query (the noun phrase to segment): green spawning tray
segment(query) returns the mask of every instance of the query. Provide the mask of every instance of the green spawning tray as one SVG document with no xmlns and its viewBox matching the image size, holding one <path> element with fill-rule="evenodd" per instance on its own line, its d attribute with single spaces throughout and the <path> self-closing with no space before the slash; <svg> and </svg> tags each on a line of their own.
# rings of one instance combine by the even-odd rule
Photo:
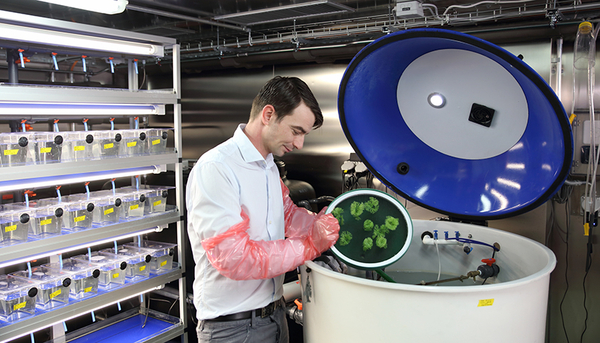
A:
<svg viewBox="0 0 600 343">
<path fill-rule="evenodd" d="M 340 237 L 332 248 L 332 252 L 345 263 L 359 269 L 370 270 L 379 270 L 395 262 L 405 254 L 409 247 L 413 233 L 412 221 L 406 209 L 397 199 L 386 193 L 372 189 L 359 189 L 346 192 L 335 199 L 329 206 L 326 212 L 334 215 L 340 224 Z"/>
</svg>

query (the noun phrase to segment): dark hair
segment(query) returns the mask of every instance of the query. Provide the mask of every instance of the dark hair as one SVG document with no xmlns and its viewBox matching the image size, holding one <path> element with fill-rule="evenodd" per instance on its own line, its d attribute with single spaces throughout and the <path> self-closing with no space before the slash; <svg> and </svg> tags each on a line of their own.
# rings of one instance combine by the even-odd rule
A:
<svg viewBox="0 0 600 343">
<path fill-rule="evenodd" d="M 313 113 L 315 117 L 315 121 L 313 128 L 319 128 L 323 123 L 323 115 L 316 99 L 306 83 L 297 77 L 288 77 L 276 76 L 267 82 L 259 92 L 253 101 L 250 116 L 250 120 L 256 118 L 265 105 L 273 105 L 278 121 L 288 115 L 303 102 Z"/>
</svg>

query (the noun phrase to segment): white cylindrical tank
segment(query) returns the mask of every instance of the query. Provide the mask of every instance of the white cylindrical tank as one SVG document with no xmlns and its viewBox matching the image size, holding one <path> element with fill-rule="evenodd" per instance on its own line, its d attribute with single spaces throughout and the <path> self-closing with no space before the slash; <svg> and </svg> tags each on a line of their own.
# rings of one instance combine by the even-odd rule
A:
<svg viewBox="0 0 600 343">
<path fill-rule="evenodd" d="M 556 259 L 552 251 L 541 244 L 521 236 L 491 228 L 451 222 L 414 220 L 413 240 L 407 253 L 398 261 L 384 270 L 399 283 L 379 281 L 333 272 L 309 261 L 302 268 L 302 281 L 304 324 L 304 341 L 308 343 L 333 342 L 428 342 L 461 343 L 469 340 L 490 343 L 543 343 L 544 339 L 550 274 L 556 265 Z M 498 277 L 488 279 L 483 285 L 470 279 L 459 282 L 426 286 L 416 285 L 419 281 L 401 281 L 423 277 L 430 281 L 436 280 L 441 267 L 442 277 L 465 275 L 484 263 L 480 260 L 492 257 L 493 248 L 471 243 L 472 252 L 466 254 L 462 245 L 424 245 L 421 240 L 422 232 L 438 230 L 439 237 L 442 241 L 446 230 L 452 238 L 458 230 L 461 237 L 491 244 L 498 243 L 501 248 L 494 256 L 500 269 Z"/>
</svg>

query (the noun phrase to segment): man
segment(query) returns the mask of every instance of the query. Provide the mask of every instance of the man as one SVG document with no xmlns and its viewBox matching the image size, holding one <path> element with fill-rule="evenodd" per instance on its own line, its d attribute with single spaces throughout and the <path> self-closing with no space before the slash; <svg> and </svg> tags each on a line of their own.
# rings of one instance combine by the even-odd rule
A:
<svg viewBox="0 0 600 343">
<path fill-rule="evenodd" d="M 248 123 L 239 125 L 232 138 L 204 154 L 189 174 L 187 186 L 188 232 L 195 262 L 194 299 L 199 321 L 197 330 L 200 342 L 284 342 L 288 342 L 288 331 L 282 294 L 284 273 L 318 256 L 333 245 L 338 237 L 339 225 L 332 215 L 325 215 L 323 211 L 317 215 L 295 206 L 289 197 L 289 192 L 280 179 L 273 155 L 281 156 L 303 146 L 305 136 L 313 129 L 322 126 L 323 117 L 315 97 L 303 81 L 294 77 L 274 77 L 265 85 L 254 99 Z"/>
</svg>

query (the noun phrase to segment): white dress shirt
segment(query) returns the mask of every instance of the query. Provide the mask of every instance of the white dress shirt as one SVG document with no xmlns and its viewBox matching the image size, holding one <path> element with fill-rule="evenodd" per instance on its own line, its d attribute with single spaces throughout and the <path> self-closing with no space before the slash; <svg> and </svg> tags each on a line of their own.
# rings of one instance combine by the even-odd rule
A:
<svg viewBox="0 0 600 343">
<path fill-rule="evenodd" d="M 209 319 L 224 315 L 260 308 L 281 297 L 283 293 L 283 275 L 270 279 L 236 281 L 223 276 L 210 264 L 200 241 L 227 231 L 230 227 L 242 221 L 240 214 L 242 209 L 250 217 L 250 227 L 247 232 L 253 241 L 285 239 L 283 203 L 279 172 L 271 153 L 264 159 L 242 130 L 246 124 L 240 124 L 234 133 L 233 137 L 202 155 L 190 173 L 186 188 L 186 196 L 188 232 L 195 263 L 195 278 L 193 284 L 194 302 L 199 320 Z"/>
</svg>

